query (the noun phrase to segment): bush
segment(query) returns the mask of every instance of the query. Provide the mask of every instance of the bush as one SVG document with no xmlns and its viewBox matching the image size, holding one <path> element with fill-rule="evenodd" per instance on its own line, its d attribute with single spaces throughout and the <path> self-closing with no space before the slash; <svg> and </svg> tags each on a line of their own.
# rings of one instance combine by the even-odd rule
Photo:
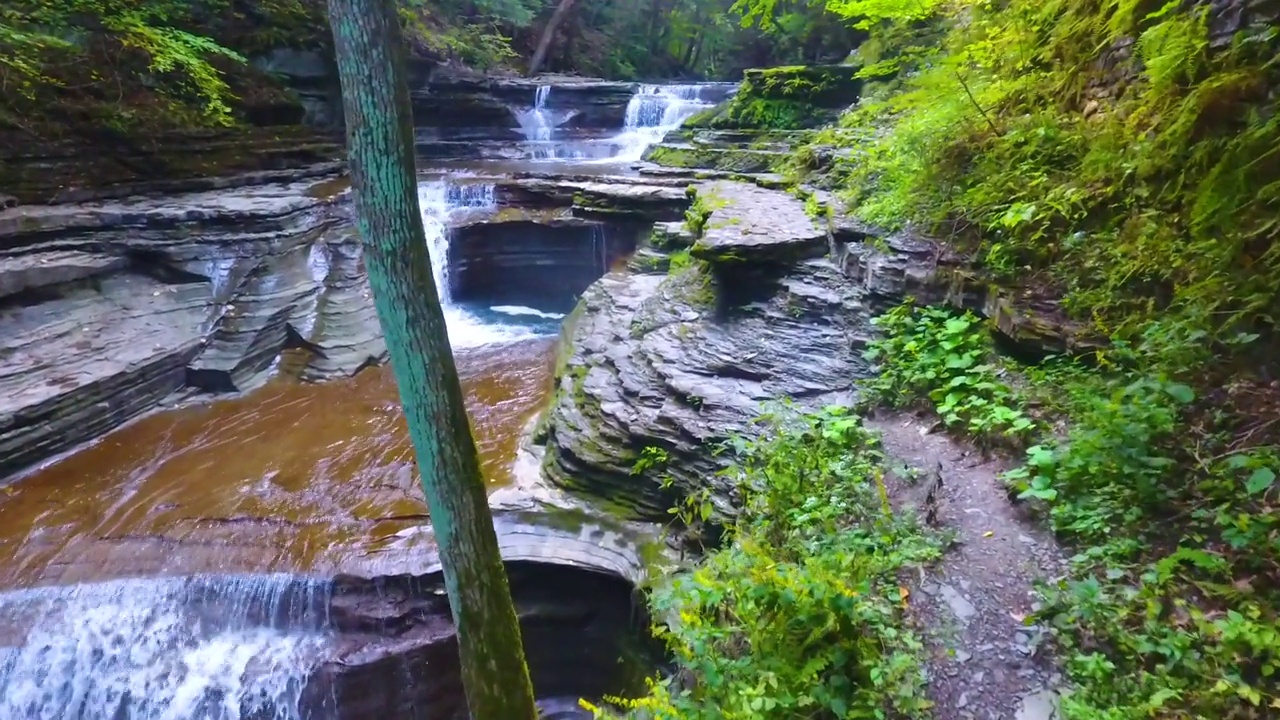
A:
<svg viewBox="0 0 1280 720">
<path fill-rule="evenodd" d="M 762 418 L 760 440 L 730 442 L 737 461 L 724 472 L 743 492 L 746 504 L 728 534 L 727 546 L 710 554 L 700 566 L 653 590 L 649 603 L 660 622 L 656 631 L 672 651 L 684 682 L 671 679 L 655 682 L 649 698 L 621 702 L 636 717 L 696 719 L 914 717 L 926 708 L 917 637 L 902 627 L 903 598 L 896 576 L 904 567 L 930 561 L 940 553 L 938 540 L 925 535 L 913 520 L 895 516 L 889 507 L 876 440 L 845 409 L 831 407 L 810 416 L 786 410 Z M 678 510 L 690 523 L 699 520 L 702 503 L 695 500 Z"/>
</svg>

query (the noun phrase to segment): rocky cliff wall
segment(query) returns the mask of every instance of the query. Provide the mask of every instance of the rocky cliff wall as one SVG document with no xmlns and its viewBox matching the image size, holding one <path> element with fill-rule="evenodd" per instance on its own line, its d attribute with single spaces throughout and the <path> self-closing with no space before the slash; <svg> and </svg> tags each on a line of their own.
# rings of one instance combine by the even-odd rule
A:
<svg viewBox="0 0 1280 720">
<path fill-rule="evenodd" d="M 359 262 L 359 243 L 334 212 L 330 178 L 324 177 L 190 194 L 173 198 L 138 198 L 115 202 L 13 208 L 0 214 L 0 477 L 93 437 L 146 410 L 182 388 L 208 392 L 241 392 L 262 384 L 284 350 L 295 347 L 307 355 L 299 372 L 311 378 L 351 373 L 385 354 Z"/>
</svg>

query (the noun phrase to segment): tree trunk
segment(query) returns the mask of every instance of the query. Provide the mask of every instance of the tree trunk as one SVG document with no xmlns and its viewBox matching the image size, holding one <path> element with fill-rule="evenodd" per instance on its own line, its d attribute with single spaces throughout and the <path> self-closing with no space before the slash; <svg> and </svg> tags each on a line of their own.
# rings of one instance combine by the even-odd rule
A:
<svg viewBox="0 0 1280 720">
<path fill-rule="evenodd" d="M 432 272 L 417 199 L 413 131 L 402 38 L 394 0 L 328 0 L 343 98 L 354 200 L 375 307 L 383 329 L 421 475 L 457 633 L 463 681 L 471 717 L 533 720 L 536 712 L 518 624 L 496 538 L 476 450 Z"/>
<path fill-rule="evenodd" d="M 556 30 L 568 15 L 577 0 L 561 0 L 556 8 L 543 31 L 534 55 L 529 64 L 527 76 L 536 75 L 544 63 Z"/>
</svg>

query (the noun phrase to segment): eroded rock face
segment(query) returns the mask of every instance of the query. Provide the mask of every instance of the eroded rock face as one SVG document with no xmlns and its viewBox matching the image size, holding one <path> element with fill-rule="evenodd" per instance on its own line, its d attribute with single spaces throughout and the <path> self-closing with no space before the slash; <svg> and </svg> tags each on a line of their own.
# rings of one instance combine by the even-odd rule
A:
<svg viewBox="0 0 1280 720">
<path fill-rule="evenodd" d="M 106 709 L 122 716 L 156 718 L 175 711 L 189 717 L 198 703 L 214 701 L 247 708 L 244 717 L 295 717 L 294 710 L 309 720 L 366 720 L 370 718 L 465 719 L 455 633 L 439 567 L 431 547 L 420 542 L 411 547 L 392 547 L 366 562 L 353 557 L 333 574 L 251 574 L 228 566 L 210 573 L 133 577 L 81 584 L 38 586 L 0 595 L 0 716 L 6 717 L 62 717 L 69 697 L 78 697 L 90 711 Z M 643 691 L 643 679 L 656 665 L 643 606 L 632 595 L 643 574 L 650 534 L 551 510 L 518 514 L 495 512 L 495 525 L 521 627 L 535 691 L 542 698 L 590 698 Z M 196 673 L 155 673 L 184 657 L 216 660 Z M 146 694 L 130 693 L 144 683 Z"/>
<path fill-rule="evenodd" d="M 581 293 L 616 262 L 634 251 L 639 228 L 621 223 L 548 226 L 527 219 L 474 224 L 455 229 L 449 251 L 449 281 L 453 298 L 459 302 L 478 297 L 492 305 L 535 305 L 545 310 L 568 313 Z"/>
<path fill-rule="evenodd" d="M 912 296 L 921 304 L 945 304 L 990 318 L 997 333 L 1031 356 L 1084 353 L 1105 347 L 1106 341 L 1085 324 L 1070 319 L 1060 306 L 1060 300 L 1034 288 L 1024 289 L 1000 287 L 974 270 L 965 257 L 942 243 L 906 232 L 886 233 L 837 214 L 830 222 L 835 260 L 849 277 L 864 289 L 867 301 L 878 314 Z"/>
<path fill-rule="evenodd" d="M 495 528 L 507 569 L 536 695 L 542 698 L 571 697 L 593 698 L 644 689 L 643 676 L 652 671 L 657 654 L 647 639 L 645 611 L 635 602 L 634 587 L 647 576 L 647 556 L 655 550 L 653 529 L 591 519 L 600 513 L 546 508 L 531 511 L 495 513 Z M 402 566 L 385 565 L 335 577 L 329 616 L 340 642 L 308 679 L 303 706 L 311 709 L 313 720 L 360 720 L 373 717 L 418 718 L 425 720 L 466 719 L 455 637 L 438 564 L 420 565 L 421 551 L 416 548 L 413 575 Z"/>
<path fill-rule="evenodd" d="M 304 345 L 310 352 L 302 372 L 310 377 L 349 373 L 385 354 L 369 297 L 354 289 L 365 285 L 354 235 L 338 233 L 323 179 L 209 191 L 167 198 L 145 198 L 59 206 L 20 206 L 0 212 L 0 440 L 0 477 L 100 434 L 150 408 L 184 385 L 208 392 L 240 392 L 260 385 L 284 348 Z"/>
<path fill-rule="evenodd" d="M 424 157 L 461 159 L 500 156 L 504 149 L 488 143 L 520 141 L 524 138 L 516 119 L 517 113 L 533 107 L 539 86 L 553 87 L 544 107 L 559 117 L 558 130 L 566 136 L 577 138 L 595 137 L 607 132 L 614 133 L 624 126 L 627 105 L 637 89 L 637 84 L 575 77 L 508 78 L 464 75 L 446 72 L 442 68 L 413 83 L 412 97 L 419 155 Z"/>
<path fill-rule="evenodd" d="M 321 663 L 308 680 L 302 703 L 314 720 L 362 720 L 375 717 L 411 718 L 425 720 L 467 720 L 455 633 L 440 578 L 385 577 L 370 581 L 338 580 L 330 613 L 340 637 L 331 658 Z M 643 675 L 653 668 L 652 647 L 643 640 L 643 612 L 634 612 L 634 587 L 627 581 L 611 574 L 546 563 L 508 563 L 508 574 L 536 696 L 545 698 L 566 697 L 597 698 L 643 687 Z"/>
<path fill-rule="evenodd" d="M 870 372 L 859 351 L 867 336 L 869 315 L 856 289 L 817 248 L 826 239 L 790 195 L 737 184 L 716 184 L 697 186 L 698 197 L 719 197 L 706 221 L 721 252 L 708 250 L 703 257 L 713 258 L 666 274 L 634 265 L 611 273 L 587 290 L 572 320 L 554 404 L 545 421 L 545 474 L 556 483 L 605 497 L 644 518 L 664 518 L 673 498 L 649 475 L 670 474 L 679 490 L 710 486 L 716 489 L 721 513 L 733 513 L 731 491 L 715 474 L 726 459 L 713 453 L 714 445 L 734 434 L 747 433 L 766 402 L 786 397 L 808 406 L 847 401 L 854 381 Z M 670 460 L 662 469 L 642 475 L 632 473 L 637 458 L 647 446 L 665 449 Z M 730 246 L 739 250 L 728 263 Z"/>
</svg>

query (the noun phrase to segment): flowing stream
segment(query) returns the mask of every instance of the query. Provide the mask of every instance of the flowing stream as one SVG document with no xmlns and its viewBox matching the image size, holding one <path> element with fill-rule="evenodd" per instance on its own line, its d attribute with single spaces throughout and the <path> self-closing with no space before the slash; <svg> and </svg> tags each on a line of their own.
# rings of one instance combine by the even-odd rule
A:
<svg viewBox="0 0 1280 720">
<path fill-rule="evenodd" d="M 306 680 L 335 639 L 326 609 L 332 583 L 315 579 L 359 563 L 396 563 L 422 549 L 402 541 L 427 520 L 393 376 L 382 366 L 346 379 L 312 386 L 281 378 L 248 395 L 150 414 L 6 487 L 0 509 L 0 641 L 0 720 L 303 720 L 299 702 Z M 419 196 L 437 286 L 485 473 L 495 488 L 510 481 L 517 439 L 550 391 L 552 354 L 563 308 L 453 298 L 450 228 L 463 219 L 496 213 L 495 185 L 457 174 L 421 182 Z M 605 165 L 632 162 L 689 116 L 711 105 L 700 86 L 645 86 L 633 97 L 619 133 L 598 143 L 560 142 L 557 131 L 572 115 L 555 109 L 555 88 L 540 87 L 532 107 L 516 116 L 529 144 L 528 162 L 581 157 Z M 581 252 L 593 254 L 603 274 L 609 259 L 601 226 Z"/>
</svg>

